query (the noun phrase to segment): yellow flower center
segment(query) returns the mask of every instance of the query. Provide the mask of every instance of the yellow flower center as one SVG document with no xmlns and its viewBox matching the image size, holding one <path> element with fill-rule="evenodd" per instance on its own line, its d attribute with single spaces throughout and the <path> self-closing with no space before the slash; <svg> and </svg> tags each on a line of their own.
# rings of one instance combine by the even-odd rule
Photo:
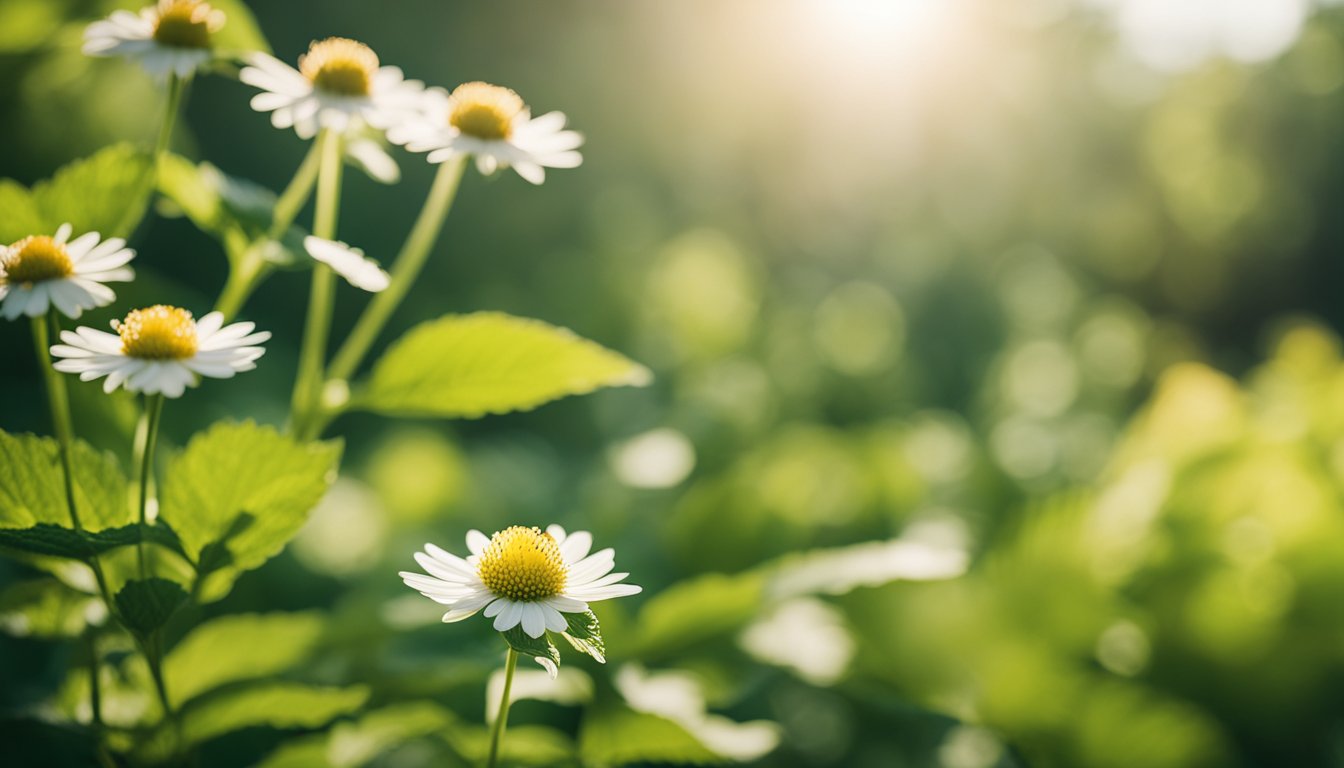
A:
<svg viewBox="0 0 1344 768">
<path fill-rule="evenodd" d="M 198 339 L 196 325 L 190 312 L 180 308 L 164 305 L 157 305 L 132 311 L 123 321 L 112 323 L 121 337 L 124 354 L 131 357 L 155 360 L 177 360 L 189 358 L 195 355 L 198 349 Z"/>
<path fill-rule="evenodd" d="M 566 585 L 567 569 L 558 545 L 552 536 L 534 527 L 513 526 L 495 534 L 479 559 L 478 572 L 483 582 L 492 593 L 516 601 L 536 601 L 559 595 Z"/>
<path fill-rule="evenodd" d="M 153 35 L 156 41 L 165 45 L 183 48 L 209 48 L 211 44 L 211 35 L 224 24 L 224 14 L 199 0 L 160 0 Z"/>
<path fill-rule="evenodd" d="M 73 263 L 64 245 L 57 242 L 49 236 L 31 236 L 17 242 L 10 248 L 0 261 L 5 273 L 5 281 L 12 284 L 28 284 L 67 277 L 73 273 Z"/>
<path fill-rule="evenodd" d="M 299 59 L 300 72 L 318 89 L 334 94 L 345 96 L 367 96 L 370 92 L 372 79 L 379 66 L 379 59 L 371 48 L 354 40 L 334 37 L 311 43 L 309 51 Z"/>
<path fill-rule="evenodd" d="M 464 134 L 486 140 L 502 140 L 511 137 L 514 118 L 526 108 L 523 101 L 513 90 L 481 82 L 472 82 L 458 86 L 451 94 L 451 110 L 448 122 Z"/>
</svg>

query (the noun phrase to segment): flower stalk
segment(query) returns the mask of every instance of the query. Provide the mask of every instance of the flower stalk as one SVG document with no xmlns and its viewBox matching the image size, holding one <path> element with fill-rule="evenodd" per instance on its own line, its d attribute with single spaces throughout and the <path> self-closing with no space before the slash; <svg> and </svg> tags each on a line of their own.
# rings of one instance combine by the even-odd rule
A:
<svg viewBox="0 0 1344 768">
<path fill-rule="evenodd" d="M 505 672 L 505 680 L 497 715 L 492 730 L 490 749 L 486 768 L 495 768 L 497 762 L 511 704 L 511 688 L 518 659 L 518 652 L 510 646 L 507 652 Z"/>
<path fill-rule="evenodd" d="M 164 402 L 164 395 L 146 395 L 142 417 L 143 431 L 143 441 L 137 434 L 136 449 L 138 454 L 136 464 L 138 468 L 138 520 L 142 527 L 148 524 L 147 515 L 149 491 L 159 424 Z M 139 573 L 141 579 L 147 578 L 148 570 L 143 527 L 140 532 L 137 548 Z"/>
</svg>

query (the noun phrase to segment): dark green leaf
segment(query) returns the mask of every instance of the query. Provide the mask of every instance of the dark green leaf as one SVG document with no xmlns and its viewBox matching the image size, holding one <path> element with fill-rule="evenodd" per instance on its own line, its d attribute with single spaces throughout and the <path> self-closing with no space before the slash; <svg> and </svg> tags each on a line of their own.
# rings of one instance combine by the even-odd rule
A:
<svg viewBox="0 0 1344 768">
<path fill-rule="evenodd" d="M 539 638 L 533 638 L 524 633 L 521 624 L 501 633 L 509 646 L 519 653 L 535 658 L 550 671 L 558 667 L 560 660 L 559 651 L 546 633 Z"/>
<path fill-rule="evenodd" d="M 164 526 L 134 524 L 95 532 L 77 531 L 65 527 L 43 523 L 29 528 L 17 529 L 0 529 L 0 547 L 36 555 L 42 555 L 87 561 L 96 555 L 118 548 L 135 545 L 141 540 L 142 530 L 145 541 L 180 551 L 180 544 L 171 530 Z"/>
<path fill-rule="evenodd" d="M 177 609 L 189 598 L 183 587 L 174 582 L 159 578 L 150 578 L 145 580 L 129 581 L 114 597 L 121 617 L 128 629 L 142 637 L 148 636 L 163 626 Z"/>
</svg>

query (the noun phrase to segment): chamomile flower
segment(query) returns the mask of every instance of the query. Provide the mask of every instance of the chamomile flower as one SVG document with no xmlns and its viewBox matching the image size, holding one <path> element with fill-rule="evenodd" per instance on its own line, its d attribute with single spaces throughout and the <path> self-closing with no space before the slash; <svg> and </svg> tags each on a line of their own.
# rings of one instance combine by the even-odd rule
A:
<svg viewBox="0 0 1344 768">
<path fill-rule="evenodd" d="M 200 0 L 159 0 L 157 5 L 144 8 L 138 14 L 123 10 L 114 11 L 108 18 L 90 24 L 85 30 L 83 52 L 92 56 L 122 56 L 138 60 L 149 73 L 157 77 L 165 77 L 169 72 L 185 79 L 213 57 L 213 35 L 225 24 L 225 14 Z"/>
<path fill-rule="evenodd" d="M 553 524 L 544 531 L 534 527 L 513 526 L 488 537 L 474 529 L 465 536 L 470 556 L 464 559 L 447 552 L 431 543 L 414 557 L 429 575 L 401 571 L 404 583 L 450 609 L 443 617 L 444 622 L 458 622 L 483 610 L 486 617 L 493 619 L 493 628 L 502 632 L 520 625 L 528 637 L 539 638 L 547 631 L 564 632 L 569 626 L 563 614 L 586 612 L 590 602 L 637 594 L 642 587 L 620 583 L 628 573 L 610 573 L 614 567 L 614 550 L 607 548 L 590 555 L 592 536 L 582 531 L 567 535 L 562 527 Z"/>
<path fill-rule="evenodd" d="M 270 332 L 254 332 L 254 323 L 241 322 L 223 326 L 223 314 L 214 311 L 196 322 L 189 311 L 172 306 L 156 305 L 132 311 L 123 321 L 112 321 L 115 335 L 85 327 L 60 333 L 63 344 L 53 346 L 50 353 L 58 359 L 53 366 L 58 371 L 78 374 L 84 382 L 105 377 L 104 390 L 109 393 L 122 386 L 131 391 L 177 398 L 190 386 L 195 386 L 199 376 L 230 378 L 239 372 L 252 370 L 265 350 L 258 345 L 270 338 Z"/>
<path fill-rule="evenodd" d="M 365 125 L 384 130 L 419 109 L 424 90 L 423 82 L 405 79 L 400 68 L 380 65 L 379 58 L 370 47 L 354 40 L 334 37 L 311 43 L 309 51 L 300 57 L 298 70 L 269 55 L 254 54 L 240 74 L 241 81 L 263 90 L 250 101 L 253 110 L 271 113 L 272 124 L 279 128 L 293 127 L 300 138 L 312 138 L 320 128 L 328 128 L 342 133 L 357 131 Z"/>
<path fill-rule="evenodd" d="M 380 292 L 387 288 L 390 282 L 389 275 L 379 267 L 377 263 L 365 257 L 363 252 L 344 243 L 325 239 L 314 236 L 307 236 L 304 240 L 305 249 L 315 260 L 330 267 L 355 287 L 373 293 Z"/>
<path fill-rule="evenodd" d="M 99 233 L 89 232 L 70 242 L 71 224 L 63 224 L 54 236 L 38 235 L 25 238 L 7 247 L 0 247 L 0 311 L 6 319 L 12 320 L 22 315 L 34 317 L 44 314 L 51 305 L 68 317 L 78 318 L 84 310 L 107 305 L 115 299 L 115 293 L 104 283 L 130 281 L 135 275 L 127 265 L 136 254 L 119 237 L 101 241 Z"/>
<path fill-rule="evenodd" d="M 449 95 L 435 88 L 424 92 L 420 116 L 388 130 L 389 139 L 412 151 L 428 153 L 427 160 L 432 163 L 441 163 L 460 155 L 474 155 L 478 171 L 488 175 L 500 168 L 511 168 L 532 184 L 541 184 L 545 178 L 544 168 L 573 168 L 581 164 L 583 156 L 576 150 L 584 143 L 580 133 L 565 129 L 566 116 L 555 111 L 534 118 L 521 98 L 513 90 L 480 82 L 471 82 L 459 86 Z"/>
</svg>

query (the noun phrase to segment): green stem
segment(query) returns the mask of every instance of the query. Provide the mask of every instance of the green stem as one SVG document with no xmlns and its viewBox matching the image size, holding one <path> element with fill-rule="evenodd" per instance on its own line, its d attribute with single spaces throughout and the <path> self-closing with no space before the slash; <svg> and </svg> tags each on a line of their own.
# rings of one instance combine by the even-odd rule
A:
<svg viewBox="0 0 1344 768">
<path fill-rule="evenodd" d="M 138 518 L 141 526 L 148 525 L 147 514 L 149 491 L 159 424 L 165 397 L 161 394 L 145 396 L 143 419 L 145 425 L 143 441 L 137 440 L 139 479 Z M 137 545 L 139 575 L 141 579 L 147 578 L 148 572 L 144 532 L 142 528 Z"/>
<path fill-rule="evenodd" d="M 92 722 L 95 728 L 99 733 L 99 745 L 101 749 L 101 731 L 103 727 L 101 700 L 101 687 L 98 650 L 96 635 L 93 631 L 88 631 L 87 646 L 89 658 L 90 699 L 92 715 Z"/>
<path fill-rule="evenodd" d="M 173 73 L 169 75 L 168 96 L 162 124 L 156 141 L 154 153 L 156 166 L 159 165 L 170 144 L 175 123 L 178 115 L 184 87 L 184 80 Z"/>
<path fill-rule="evenodd" d="M 309 304 L 291 407 L 291 432 L 296 435 L 303 435 L 320 402 L 324 366 L 335 293 L 335 275 L 325 264 L 314 264 Z M 342 167 L 341 135 L 326 129 L 318 139 L 322 144 L 313 232 L 316 237 L 334 239 L 337 227 Z"/>
<path fill-rule="evenodd" d="M 317 180 L 321 156 L 320 141 L 313 143 L 294 176 L 279 197 L 273 210 L 272 223 L 265 236 L 249 244 L 231 268 L 225 285 L 214 308 L 224 314 L 226 322 L 233 319 L 251 295 L 272 270 L 272 266 L 262 253 L 262 249 L 281 239 L 310 197 Z"/>
<path fill-rule="evenodd" d="M 59 338 L 60 326 L 58 312 L 53 306 L 44 318 L 33 318 L 33 333 L 40 365 L 44 376 L 53 426 L 58 442 L 58 451 L 61 464 L 66 501 L 73 528 L 78 531 L 84 531 L 78 511 L 73 476 L 73 423 L 70 412 L 68 396 L 64 378 L 54 369 L 50 351 L 51 340 Z M 89 560 L 100 592 L 110 611 L 116 611 L 99 558 L 95 556 Z"/>
<path fill-rule="evenodd" d="M 374 296 L 334 358 L 330 370 L 330 378 L 337 380 L 348 380 L 356 371 L 371 347 L 421 271 L 442 229 L 444 221 L 453 204 L 465 169 L 466 157 L 462 156 L 441 165 L 423 207 L 392 268 L 389 287 Z"/>
<path fill-rule="evenodd" d="M 511 688 L 519 653 L 510 646 L 507 653 L 505 682 L 497 715 L 493 726 L 487 768 L 492 768 L 496 766 L 503 735 L 506 725 L 510 706 Z"/>
</svg>

